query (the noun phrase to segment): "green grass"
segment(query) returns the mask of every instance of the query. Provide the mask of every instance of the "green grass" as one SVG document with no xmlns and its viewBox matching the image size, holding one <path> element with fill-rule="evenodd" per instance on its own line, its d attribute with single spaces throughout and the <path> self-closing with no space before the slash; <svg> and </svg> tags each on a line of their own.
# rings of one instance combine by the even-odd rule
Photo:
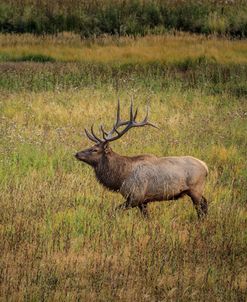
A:
<svg viewBox="0 0 247 302">
<path fill-rule="evenodd" d="M 153 91 L 161 91 L 175 88 L 179 90 L 190 89 L 200 89 L 211 94 L 223 94 L 225 93 L 239 97 L 245 97 L 247 94 L 247 65 L 233 64 L 223 65 L 225 64 L 210 63 L 191 59 L 187 59 L 176 64 L 150 63 L 143 64 L 137 63 L 122 64 L 86 63 L 42 63 L 27 62 L 17 63 L 9 62 L 1 64 L 1 74 L 5 76 L 0 76 L 0 90 L 7 91 L 32 91 L 36 92 L 45 91 L 55 91 L 67 89 L 80 89 L 84 87 L 102 89 L 103 87 L 107 90 L 108 85 L 117 92 L 127 89 L 145 89 Z"/>
<path fill-rule="evenodd" d="M 55 59 L 49 56 L 44 55 L 40 54 L 27 54 L 29 55 L 24 55 L 17 58 L 12 61 L 14 61 L 19 62 L 17 61 L 23 62 L 27 61 L 36 62 L 43 62 L 41 63 L 48 62 L 55 62 Z"/>
<path fill-rule="evenodd" d="M 0 281 L 0 295 L 2 301 L 194 301 L 245 301 L 247 289 L 246 261 L 247 245 L 247 188 L 246 157 L 247 143 L 246 66 L 234 65 L 222 65 L 193 58 L 189 61 L 170 66 L 159 63 L 145 64 L 61 63 L 9 62 L 1 63 L 0 128 Z M 140 118 L 144 114 L 146 101 L 150 102 L 150 120 L 159 125 L 160 129 L 146 128 L 133 129 L 118 141 L 111 144 L 114 150 L 125 155 L 152 153 L 159 156 L 180 155 L 196 156 L 207 163 L 210 171 L 204 195 L 209 199 L 209 215 L 203 222 L 199 222 L 190 200 L 186 198 L 175 202 L 161 202 L 150 205 L 151 219 L 143 219 L 137 209 L 115 214 L 114 208 L 123 201 L 121 196 L 107 191 L 98 184 L 91 168 L 75 160 L 73 153 L 91 145 L 85 136 L 83 129 L 91 124 L 112 126 L 118 96 L 121 101 L 123 115 L 127 117 L 129 103 L 131 96 L 140 110 Z"/>
</svg>

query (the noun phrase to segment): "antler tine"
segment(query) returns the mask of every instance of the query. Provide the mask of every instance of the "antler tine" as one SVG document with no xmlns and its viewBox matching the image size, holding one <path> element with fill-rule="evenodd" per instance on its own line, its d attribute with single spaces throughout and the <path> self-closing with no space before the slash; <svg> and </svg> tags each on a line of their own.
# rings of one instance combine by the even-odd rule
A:
<svg viewBox="0 0 247 302">
<path fill-rule="evenodd" d="M 107 134 L 108 135 L 110 134 L 104 130 L 103 125 L 100 125 L 100 129 L 102 132 L 104 140 L 108 139 L 107 138 Z"/>
<path fill-rule="evenodd" d="M 93 125 L 92 123 L 91 129 L 91 133 L 94 138 L 99 142 L 103 142 L 103 140 L 99 139 L 95 134 L 93 129 Z"/>
<path fill-rule="evenodd" d="M 96 143 L 99 143 L 99 141 L 94 138 L 88 131 L 86 128 L 84 130 L 86 134 L 87 137 L 92 141 Z"/>
<path fill-rule="evenodd" d="M 128 124 L 128 121 L 121 121 L 120 114 L 120 101 L 118 97 L 117 113 L 117 116 L 116 121 L 113 126 L 112 130 L 107 133 L 107 135 L 111 135 L 115 132 L 119 133 L 116 130 L 118 127 L 123 126 Z"/>
<path fill-rule="evenodd" d="M 120 101 L 118 97 L 117 113 L 116 126 L 120 121 Z"/>
<path fill-rule="evenodd" d="M 133 118 L 135 122 L 138 112 L 138 107 L 135 111 L 134 117 Z"/>
<path fill-rule="evenodd" d="M 146 124 L 144 124 L 144 126 L 147 125 L 151 126 L 157 129 L 161 129 L 159 127 L 154 124 L 150 122 L 146 122 Z"/>
<path fill-rule="evenodd" d="M 130 122 L 134 121 L 133 120 L 133 99 L 131 99 L 130 112 Z"/>
<path fill-rule="evenodd" d="M 113 128 L 108 134 L 112 134 L 114 133 L 114 129 L 127 124 L 126 122 L 122 121 L 121 122 L 120 113 L 120 101 L 118 97 L 117 115 L 116 122 L 114 123 Z"/>
<path fill-rule="evenodd" d="M 116 130 L 119 126 L 126 125 L 126 122 L 121 121 L 120 116 L 120 100 L 118 97 L 117 111 L 116 120 L 113 126 L 112 130 L 111 130 L 108 132 L 104 130 L 103 125 L 100 126 L 101 132 L 102 130 L 103 137 L 105 141 L 109 140 L 109 137 L 110 139 L 115 131 L 118 135 L 118 131 Z"/>
<path fill-rule="evenodd" d="M 130 119 L 129 121 L 121 122 L 121 126 L 126 125 L 126 126 L 122 131 L 118 131 L 116 126 L 115 125 L 114 130 L 117 134 L 116 136 L 107 138 L 107 141 L 113 141 L 119 138 L 125 134 L 130 129 L 134 127 L 142 127 L 148 125 L 156 128 L 159 129 L 157 126 L 152 123 L 148 121 L 149 109 L 148 105 L 147 108 L 147 110 L 145 118 L 140 122 L 136 122 L 135 120 L 137 116 L 138 109 L 136 109 L 134 115 L 133 112 L 133 101 L 131 101 L 130 112 Z M 111 136 L 113 133 L 113 131 L 111 131 Z"/>
<path fill-rule="evenodd" d="M 116 128 L 120 126 L 121 125 L 120 112 L 120 100 L 118 97 L 117 111 L 116 120 L 113 126 L 112 130 L 111 130 L 108 132 L 102 130 L 103 134 L 104 132 L 103 136 L 105 140 L 105 141 L 109 140 L 109 139 L 113 134 L 116 130 Z"/>
<path fill-rule="evenodd" d="M 100 126 L 100 130 L 106 135 L 109 133 L 106 131 L 105 130 L 103 127 L 102 123 Z"/>
<path fill-rule="evenodd" d="M 157 126 L 152 123 L 148 121 L 149 109 L 148 105 L 145 118 L 140 122 L 136 122 L 136 120 L 138 112 L 138 107 L 133 113 L 133 98 L 131 99 L 130 110 L 130 116 L 129 120 L 125 121 L 121 121 L 120 116 L 120 102 L 118 98 L 117 112 L 116 121 L 113 126 L 112 130 L 108 132 L 104 129 L 103 125 L 99 126 L 103 136 L 103 139 L 98 138 L 95 134 L 93 128 L 93 124 L 91 127 L 91 132 L 90 134 L 86 128 L 85 131 L 86 134 L 89 139 L 96 143 L 101 143 L 113 141 L 121 137 L 122 136 L 133 127 L 141 127 L 147 125 L 149 125 L 158 129 L 159 129 Z M 118 128 L 122 126 L 126 127 L 120 131 Z M 114 135 L 115 132 L 115 137 Z"/>
<path fill-rule="evenodd" d="M 158 129 L 160 128 L 158 127 L 154 124 L 148 121 L 149 109 L 148 105 L 147 108 L 146 115 L 142 122 L 138 123 L 137 124 L 141 126 L 143 126 L 148 125 Z"/>
</svg>

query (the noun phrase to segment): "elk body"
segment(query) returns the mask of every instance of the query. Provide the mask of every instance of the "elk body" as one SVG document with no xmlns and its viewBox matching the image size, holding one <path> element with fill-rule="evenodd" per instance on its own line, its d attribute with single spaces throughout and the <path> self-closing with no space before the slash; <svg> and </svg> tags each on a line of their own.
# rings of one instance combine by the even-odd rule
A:
<svg viewBox="0 0 247 302">
<path fill-rule="evenodd" d="M 176 200 L 185 195 L 190 196 L 197 212 L 199 218 L 207 214 L 207 202 L 203 194 L 204 187 L 208 171 L 207 165 L 202 161 L 191 156 L 169 157 L 157 157 L 153 155 L 142 155 L 130 157 L 117 154 L 109 146 L 110 142 L 119 138 L 127 132 L 130 128 L 137 127 L 142 127 L 148 125 L 158 128 L 148 121 L 148 110 L 145 119 L 141 122 L 136 122 L 137 110 L 133 114 L 133 106 L 131 102 L 129 122 L 120 120 L 120 106 L 118 101 L 117 116 L 116 121 L 111 131 L 106 132 L 102 125 L 101 128 L 103 138 L 96 137 L 92 126 L 90 134 L 85 128 L 86 136 L 96 144 L 92 147 L 77 153 L 76 158 L 88 164 L 93 167 L 97 180 L 105 187 L 112 191 L 120 192 L 126 201 L 117 208 L 122 209 L 126 209 L 138 207 L 144 216 L 148 216 L 147 204 L 154 201 L 172 200 Z"/>
</svg>

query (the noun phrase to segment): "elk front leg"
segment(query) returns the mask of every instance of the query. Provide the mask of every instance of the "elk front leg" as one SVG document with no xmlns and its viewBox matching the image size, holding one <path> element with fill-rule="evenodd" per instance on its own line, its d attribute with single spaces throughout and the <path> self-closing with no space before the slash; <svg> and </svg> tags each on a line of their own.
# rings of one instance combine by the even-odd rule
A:
<svg viewBox="0 0 247 302">
<path fill-rule="evenodd" d="M 142 215 L 144 216 L 142 217 L 148 218 L 149 216 L 148 207 L 147 209 L 147 204 L 142 204 L 138 206 L 139 210 L 140 210 Z"/>
<path fill-rule="evenodd" d="M 131 202 L 130 198 L 126 198 L 128 199 L 123 203 L 118 206 L 117 206 L 115 210 L 117 211 L 118 210 L 125 210 L 129 209 L 133 207 L 131 204 Z"/>
<path fill-rule="evenodd" d="M 147 208 L 147 204 L 140 204 L 136 202 L 132 202 L 134 201 L 130 198 L 126 198 L 128 199 L 123 203 L 119 205 L 116 209 L 117 210 L 126 210 L 131 208 L 138 207 L 140 211 L 143 216 L 143 217 L 148 218 L 149 216 L 148 210 Z"/>
</svg>

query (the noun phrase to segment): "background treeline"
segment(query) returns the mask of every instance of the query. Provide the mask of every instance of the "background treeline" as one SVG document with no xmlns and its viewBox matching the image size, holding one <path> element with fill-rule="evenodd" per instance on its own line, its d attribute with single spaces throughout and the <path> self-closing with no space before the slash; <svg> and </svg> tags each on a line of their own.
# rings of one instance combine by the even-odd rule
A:
<svg viewBox="0 0 247 302">
<path fill-rule="evenodd" d="M 65 31 L 72 31 L 81 35 L 81 37 L 88 37 L 106 34 L 129 35 L 143 35 L 153 33 L 163 34 L 162 33 L 173 29 L 197 33 L 227 35 L 232 37 L 243 38 L 247 36 L 247 5 L 246 0 L 217 1 L 209 0 L 140 0 L 64 0 L 2 0 L 0 6 L 0 31 L 10 33 L 22 33 L 26 32 L 38 34 L 54 34 Z"/>
</svg>

